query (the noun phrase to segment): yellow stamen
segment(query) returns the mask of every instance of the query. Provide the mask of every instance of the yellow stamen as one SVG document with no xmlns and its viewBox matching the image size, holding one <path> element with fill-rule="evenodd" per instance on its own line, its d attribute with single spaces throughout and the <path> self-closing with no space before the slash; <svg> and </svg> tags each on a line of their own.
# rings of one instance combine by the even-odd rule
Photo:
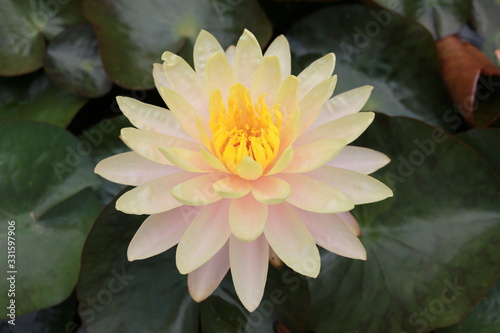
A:
<svg viewBox="0 0 500 333">
<path fill-rule="evenodd" d="M 273 162 L 278 152 L 280 141 L 280 135 L 282 116 L 277 106 L 274 106 L 272 114 L 264 100 L 263 94 L 253 106 L 248 90 L 240 83 L 231 86 L 227 110 L 219 90 L 213 91 L 210 97 L 210 124 L 215 155 L 232 173 L 237 174 L 237 166 L 242 160 L 244 156 L 249 156 L 260 164 L 263 170 Z"/>
</svg>

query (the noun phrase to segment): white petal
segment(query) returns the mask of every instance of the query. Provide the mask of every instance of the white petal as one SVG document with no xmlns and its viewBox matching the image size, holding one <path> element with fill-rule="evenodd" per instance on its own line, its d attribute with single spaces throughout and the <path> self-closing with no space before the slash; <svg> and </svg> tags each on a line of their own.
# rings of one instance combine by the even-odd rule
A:
<svg viewBox="0 0 500 333">
<path fill-rule="evenodd" d="M 200 209 L 192 207 L 180 207 L 166 212 L 149 216 L 142 224 L 133 237 L 128 247 L 127 256 L 129 261 L 138 260 L 148 258 L 163 252 L 169 249 L 177 244 L 181 238 L 193 217 L 192 212 L 196 212 Z"/>
<path fill-rule="evenodd" d="M 180 172 L 179 168 L 157 163 L 140 156 L 134 152 L 127 152 L 106 158 L 98 163 L 94 172 L 110 181 L 121 184 L 137 186 L 152 180 L 166 176 L 175 172 Z"/>
<path fill-rule="evenodd" d="M 181 239 L 177 248 L 176 257 L 176 264 L 181 274 L 186 274 L 191 272 L 203 265 L 215 255 L 224 245 L 227 241 L 231 233 L 228 222 L 228 201 L 222 200 L 220 201 L 203 207 L 191 223 Z"/>
<path fill-rule="evenodd" d="M 350 212 L 345 212 L 341 213 L 336 214 L 353 233 L 358 237 L 361 233 L 360 226 L 356 219 L 354 217 Z"/>
<path fill-rule="evenodd" d="M 325 80 L 314 87 L 299 101 L 299 105 L 301 117 L 301 133 L 308 129 L 311 124 L 316 120 L 321 110 L 323 105 L 332 95 L 336 85 L 337 81 L 337 77 L 336 75 L 332 77 Z"/>
<path fill-rule="evenodd" d="M 160 92 L 161 87 L 169 87 L 169 85 L 166 79 L 163 67 L 163 65 L 158 63 L 154 63 L 153 68 L 153 77 L 156 89 Z"/>
<path fill-rule="evenodd" d="M 236 82 L 233 71 L 224 53 L 217 53 L 209 58 L 206 65 L 205 72 L 205 86 L 206 92 L 208 96 L 215 90 L 220 90 L 221 94 L 226 105 L 229 97 L 230 89 Z"/>
<path fill-rule="evenodd" d="M 335 96 L 325 103 L 318 118 L 311 127 L 311 129 L 320 125 L 345 116 L 359 112 L 369 99 L 373 86 L 363 86 L 348 91 Z"/>
<path fill-rule="evenodd" d="M 232 235 L 230 238 L 230 259 L 231 273 L 236 292 L 242 303 L 248 311 L 252 312 L 258 307 L 263 296 L 267 276 L 269 255 L 269 246 L 265 238 L 262 234 L 259 238 L 251 242 L 242 242 Z"/>
<path fill-rule="evenodd" d="M 374 150 L 367 148 L 352 146 L 346 146 L 333 160 L 329 161 L 326 165 L 350 170 L 366 174 L 372 173 L 386 165 L 390 162 L 390 159 L 384 154 Z"/>
<path fill-rule="evenodd" d="M 380 181 L 370 176 L 360 173 L 344 169 L 326 166 L 325 166 L 308 173 L 307 175 L 337 189 L 349 197 L 356 205 L 380 201 L 393 196 L 392 190 Z"/>
<path fill-rule="evenodd" d="M 322 214 L 307 212 L 303 210 L 299 212 L 308 228 L 314 238 L 316 243 L 327 250 L 345 257 L 356 259 L 366 260 L 366 251 L 356 235 L 352 232 L 336 214 Z"/>
<path fill-rule="evenodd" d="M 311 277 L 317 277 L 320 269 L 320 261 L 319 252 L 312 236 L 294 207 L 286 203 L 269 206 L 269 215 L 264 232 L 267 240 L 272 248 L 282 261 L 291 268 L 301 274 Z"/>
<path fill-rule="evenodd" d="M 200 267 L 188 274 L 188 288 L 191 296 L 196 302 L 200 302 L 210 296 L 220 283 L 228 271 L 230 266 L 229 261 L 229 242 L 227 242 L 225 246 L 206 263 Z"/>
<path fill-rule="evenodd" d="M 192 206 L 205 205 L 215 202 L 222 198 L 213 190 L 214 183 L 221 179 L 225 175 L 216 173 L 209 173 L 188 180 L 179 184 L 171 189 L 172 196 L 184 204 Z"/>
<path fill-rule="evenodd" d="M 269 56 L 263 58 L 261 63 L 254 75 L 250 92 L 251 99 L 253 103 L 257 103 L 260 97 L 264 94 L 264 101 L 270 109 L 274 104 L 277 94 L 281 84 L 281 70 L 279 60 L 276 56 Z"/>
</svg>

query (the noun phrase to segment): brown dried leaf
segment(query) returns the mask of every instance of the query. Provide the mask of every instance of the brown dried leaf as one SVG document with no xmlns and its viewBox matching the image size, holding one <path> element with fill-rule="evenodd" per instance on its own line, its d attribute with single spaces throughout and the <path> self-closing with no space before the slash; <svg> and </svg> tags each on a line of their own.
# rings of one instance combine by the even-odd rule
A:
<svg viewBox="0 0 500 333">
<path fill-rule="evenodd" d="M 493 64 L 484 53 L 469 43 L 463 42 L 454 36 L 449 36 L 437 42 L 438 55 L 441 63 L 441 67 L 442 75 L 449 93 L 462 115 L 468 122 L 471 126 L 475 126 L 474 117 L 475 100 L 477 87 L 481 76 L 500 76 L 500 69 Z M 498 115 L 494 115 L 491 120 L 496 119 Z"/>
</svg>

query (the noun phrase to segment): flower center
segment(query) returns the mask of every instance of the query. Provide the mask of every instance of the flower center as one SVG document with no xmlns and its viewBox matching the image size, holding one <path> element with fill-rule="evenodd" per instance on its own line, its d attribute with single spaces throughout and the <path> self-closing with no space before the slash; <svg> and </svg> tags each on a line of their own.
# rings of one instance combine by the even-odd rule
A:
<svg viewBox="0 0 500 333">
<path fill-rule="evenodd" d="M 253 106 L 248 90 L 242 84 L 238 83 L 231 86 L 227 110 L 219 90 L 213 91 L 210 97 L 210 125 L 213 139 L 214 153 L 232 173 L 237 174 L 237 167 L 245 155 L 249 156 L 260 164 L 264 169 L 273 162 L 278 152 L 280 141 L 280 135 L 282 116 L 278 109 L 278 106 L 274 106 L 273 114 L 264 101 L 264 94 L 259 99 Z"/>
</svg>

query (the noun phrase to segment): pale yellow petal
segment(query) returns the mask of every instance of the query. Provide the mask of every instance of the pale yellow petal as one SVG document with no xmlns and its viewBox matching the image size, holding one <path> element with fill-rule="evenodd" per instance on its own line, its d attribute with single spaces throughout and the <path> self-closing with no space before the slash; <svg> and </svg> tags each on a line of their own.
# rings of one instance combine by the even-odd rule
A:
<svg viewBox="0 0 500 333">
<path fill-rule="evenodd" d="M 335 65 L 335 61 L 336 59 L 334 53 L 330 53 L 320 58 L 312 63 L 299 74 L 298 77 L 300 84 L 299 98 L 301 99 L 308 93 L 316 86 L 322 82 L 327 79 L 332 75 Z"/>
<path fill-rule="evenodd" d="M 299 174 L 281 174 L 274 176 L 284 180 L 291 185 L 291 195 L 285 200 L 295 206 L 304 210 L 320 213 L 335 213 L 348 211 L 354 208 L 354 204 L 350 198 L 345 194 L 326 183 L 319 181 L 307 176 Z"/>
<path fill-rule="evenodd" d="M 164 212 L 178 207 L 182 205 L 182 203 L 175 199 L 168 190 L 182 182 L 192 178 L 192 174 L 187 172 L 178 172 L 143 184 L 123 194 L 116 202 L 116 209 L 125 213 L 137 215 L 148 214 L 155 214 Z"/>
<path fill-rule="evenodd" d="M 393 196 L 392 190 L 380 181 L 370 176 L 349 170 L 333 167 L 325 166 L 309 173 L 308 175 L 337 189 L 346 195 L 356 204 L 362 204 L 380 201 Z"/>
<path fill-rule="evenodd" d="M 236 81 L 243 84 L 246 87 L 250 87 L 255 72 L 259 66 L 262 60 L 262 52 L 259 43 L 253 34 L 249 30 L 245 29 L 236 46 L 234 62 L 234 72 Z"/>
<path fill-rule="evenodd" d="M 291 162 L 293 158 L 294 151 L 292 146 L 288 146 L 283 152 L 282 154 L 266 175 L 270 176 L 271 175 L 279 173 L 286 169 Z"/>
<path fill-rule="evenodd" d="M 205 162 L 207 163 L 213 168 L 217 170 L 225 173 L 229 173 L 229 172 L 225 166 L 220 160 L 205 149 L 204 148 L 200 146 L 200 153 Z"/>
<path fill-rule="evenodd" d="M 208 59 L 207 64 L 205 70 L 205 87 L 207 95 L 209 95 L 215 90 L 220 90 L 222 96 L 227 105 L 230 89 L 236 82 L 232 68 L 227 59 L 223 53 L 217 53 Z"/>
<path fill-rule="evenodd" d="M 278 57 L 281 65 L 282 81 L 286 79 L 290 75 L 291 71 L 291 56 L 289 44 L 286 38 L 282 35 L 280 35 L 270 44 L 264 55 L 265 56 L 270 56 L 274 55 Z"/>
<path fill-rule="evenodd" d="M 261 165 L 250 157 L 248 156 L 244 156 L 242 160 L 238 165 L 237 167 L 238 175 L 242 178 L 248 180 L 254 180 L 258 178 L 263 174 L 263 170 Z"/>
<path fill-rule="evenodd" d="M 138 154 L 146 158 L 155 162 L 167 165 L 173 165 L 158 149 L 160 146 L 173 147 L 178 147 L 188 149 L 198 149 L 198 145 L 193 142 L 153 131 L 144 131 L 133 128 L 122 128 L 120 137 L 126 145 Z"/>
<path fill-rule="evenodd" d="M 216 202 L 222 198 L 214 191 L 213 184 L 223 177 L 221 174 L 207 174 L 193 178 L 179 184 L 171 189 L 171 193 L 174 198 L 183 204 L 192 206 L 205 205 Z"/>
<path fill-rule="evenodd" d="M 282 78 L 281 77 L 281 69 L 278 57 L 276 56 L 267 56 L 262 59 L 261 65 L 257 69 L 253 78 L 250 94 L 252 100 L 255 104 L 263 94 L 264 96 L 264 100 L 269 107 L 273 106 L 279 89 L 281 85 Z"/>
<path fill-rule="evenodd" d="M 297 146 L 306 144 L 320 140 L 331 139 L 342 139 L 348 144 L 360 136 L 369 126 L 373 122 L 375 114 L 372 112 L 360 112 L 337 119 L 310 130 L 302 134 L 297 140 L 295 144 Z"/>
<path fill-rule="evenodd" d="M 205 161 L 200 152 L 188 149 L 179 148 L 173 147 L 159 147 L 158 150 L 174 165 L 184 170 L 197 173 L 212 172 L 216 171 Z"/>
<path fill-rule="evenodd" d="M 337 77 L 336 75 L 323 81 L 311 89 L 299 102 L 299 107 L 301 111 L 301 132 L 304 132 L 317 118 L 321 110 L 323 105 L 331 96 L 335 88 L 337 81 Z"/>
<path fill-rule="evenodd" d="M 320 114 L 311 127 L 312 128 L 319 126 L 323 124 L 342 117 L 359 112 L 369 99 L 373 86 L 363 86 L 345 92 L 333 97 L 324 104 Z"/>
<path fill-rule="evenodd" d="M 205 30 L 201 30 L 195 42 L 193 53 L 194 64 L 196 72 L 204 80 L 204 74 L 206 63 L 211 56 L 218 52 L 222 53 L 224 52 L 221 46 L 215 37 L 211 34 Z"/>
<path fill-rule="evenodd" d="M 293 158 L 289 166 L 282 172 L 289 173 L 302 173 L 314 170 L 324 165 L 340 153 L 342 149 L 346 146 L 346 142 L 344 140 L 336 139 L 327 139 L 314 142 L 304 145 L 295 148 Z"/>
<path fill-rule="evenodd" d="M 221 197 L 235 199 L 244 196 L 250 192 L 252 188 L 249 181 L 243 179 L 238 176 L 228 176 L 230 177 L 223 178 L 214 183 L 213 188 L 216 193 Z"/>
</svg>

